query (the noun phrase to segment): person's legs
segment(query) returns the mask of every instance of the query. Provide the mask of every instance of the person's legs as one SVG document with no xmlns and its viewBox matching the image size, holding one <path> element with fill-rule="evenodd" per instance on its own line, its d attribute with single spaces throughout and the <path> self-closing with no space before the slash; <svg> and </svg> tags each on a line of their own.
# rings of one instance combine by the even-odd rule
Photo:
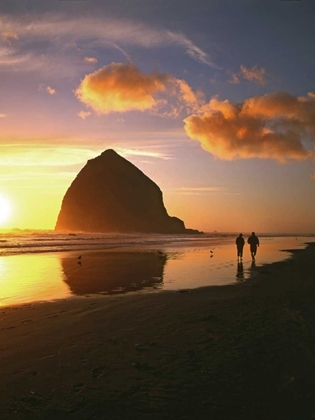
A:
<svg viewBox="0 0 315 420">
<path fill-rule="evenodd" d="M 237 254 L 238 258 L 242 259 L 243 255 L 243 248 L 242 247 L 238 247 L 237 250 Z"/>
</svg>

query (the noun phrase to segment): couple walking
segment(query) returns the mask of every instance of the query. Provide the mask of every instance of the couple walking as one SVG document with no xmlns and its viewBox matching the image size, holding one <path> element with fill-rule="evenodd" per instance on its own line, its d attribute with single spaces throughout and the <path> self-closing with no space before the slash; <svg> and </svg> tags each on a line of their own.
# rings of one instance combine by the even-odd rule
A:
<svg viewBox="0 0 315 420">
<path fill-rule="evenodd" d="M 257 247 L 259 247 L 259 241 L 258 237 L 255 234 L 255 232 L 252 232 L 251 237 L 250 235 L 247 241 L 247 242 L 250 246 L 250 250 L 252 259 L 254 262 L 257 251 Z M 241 232 L 240 235 L 236 238 L 237 254 L 238 258 L 242 259 L 243 255 L 243 249 L 245 242 L 245 241 Z"/>
</svg>

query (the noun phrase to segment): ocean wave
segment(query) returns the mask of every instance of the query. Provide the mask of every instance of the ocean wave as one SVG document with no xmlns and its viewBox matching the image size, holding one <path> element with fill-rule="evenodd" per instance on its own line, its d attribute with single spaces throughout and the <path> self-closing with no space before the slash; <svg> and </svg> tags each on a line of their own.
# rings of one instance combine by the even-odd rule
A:
<svg viewBox="0 0 315 420">
<path fill-rule="evenodd" d="M 204 235 L 174 235 L 152 234 L 143 234 L 137 233 L 131 234 L 111 233 L 107 234 L 93 233 L 89 234 L 85 233 L 55 233 L 54 231 L 48 232 L 31 232 L 22 233 L 20 232 L 1 233 L 0 246 L 0 255 L 5 255 L 29 253 L 66 251 L 92 249 L 106 249 L 126 246 L 130 247 L 137 246 L 159 246 L 172 244 L 185 243 L 189 244 L 193 242 L 204 243 L 205 241 L 224 240 L 231 238 L 231 235 L 206 234 Z"/>
</svg>

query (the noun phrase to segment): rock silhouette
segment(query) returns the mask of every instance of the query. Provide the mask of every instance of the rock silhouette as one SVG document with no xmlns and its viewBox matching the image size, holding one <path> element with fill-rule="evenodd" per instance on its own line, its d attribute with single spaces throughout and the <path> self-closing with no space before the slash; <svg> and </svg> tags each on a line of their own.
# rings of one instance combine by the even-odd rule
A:
<svg viewBox="0 0 315 420">
<path fill-rule="evenodd" d="M 163 202 L 162 192 L 157 185 L 134 165 L 119 155 L 114 150 L 108 149 L 96 158 L 89 160 L 71 184 L 64 197 L 55 228 L 55 230 L 64 230 L 94 232 L 129 232 L 186 234 L 202 233 L 192 229 L 186 229 L 183 221 L 176 217 L 169 217 Z"/>
</svg>

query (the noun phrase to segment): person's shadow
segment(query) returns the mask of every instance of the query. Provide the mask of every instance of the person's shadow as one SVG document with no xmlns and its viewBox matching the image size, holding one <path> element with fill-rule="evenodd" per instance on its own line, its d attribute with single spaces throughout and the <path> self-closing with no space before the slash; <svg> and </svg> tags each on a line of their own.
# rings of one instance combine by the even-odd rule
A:
<svg viewBox="0 0 315 420">
<path fill-rule="evenodd" d="M 236 275 L 237 281 L 244 281 L 244 273 L 243 264 L 242 262 L 238 262 L 237 267 L 237 273 Z"/>
</svg>

